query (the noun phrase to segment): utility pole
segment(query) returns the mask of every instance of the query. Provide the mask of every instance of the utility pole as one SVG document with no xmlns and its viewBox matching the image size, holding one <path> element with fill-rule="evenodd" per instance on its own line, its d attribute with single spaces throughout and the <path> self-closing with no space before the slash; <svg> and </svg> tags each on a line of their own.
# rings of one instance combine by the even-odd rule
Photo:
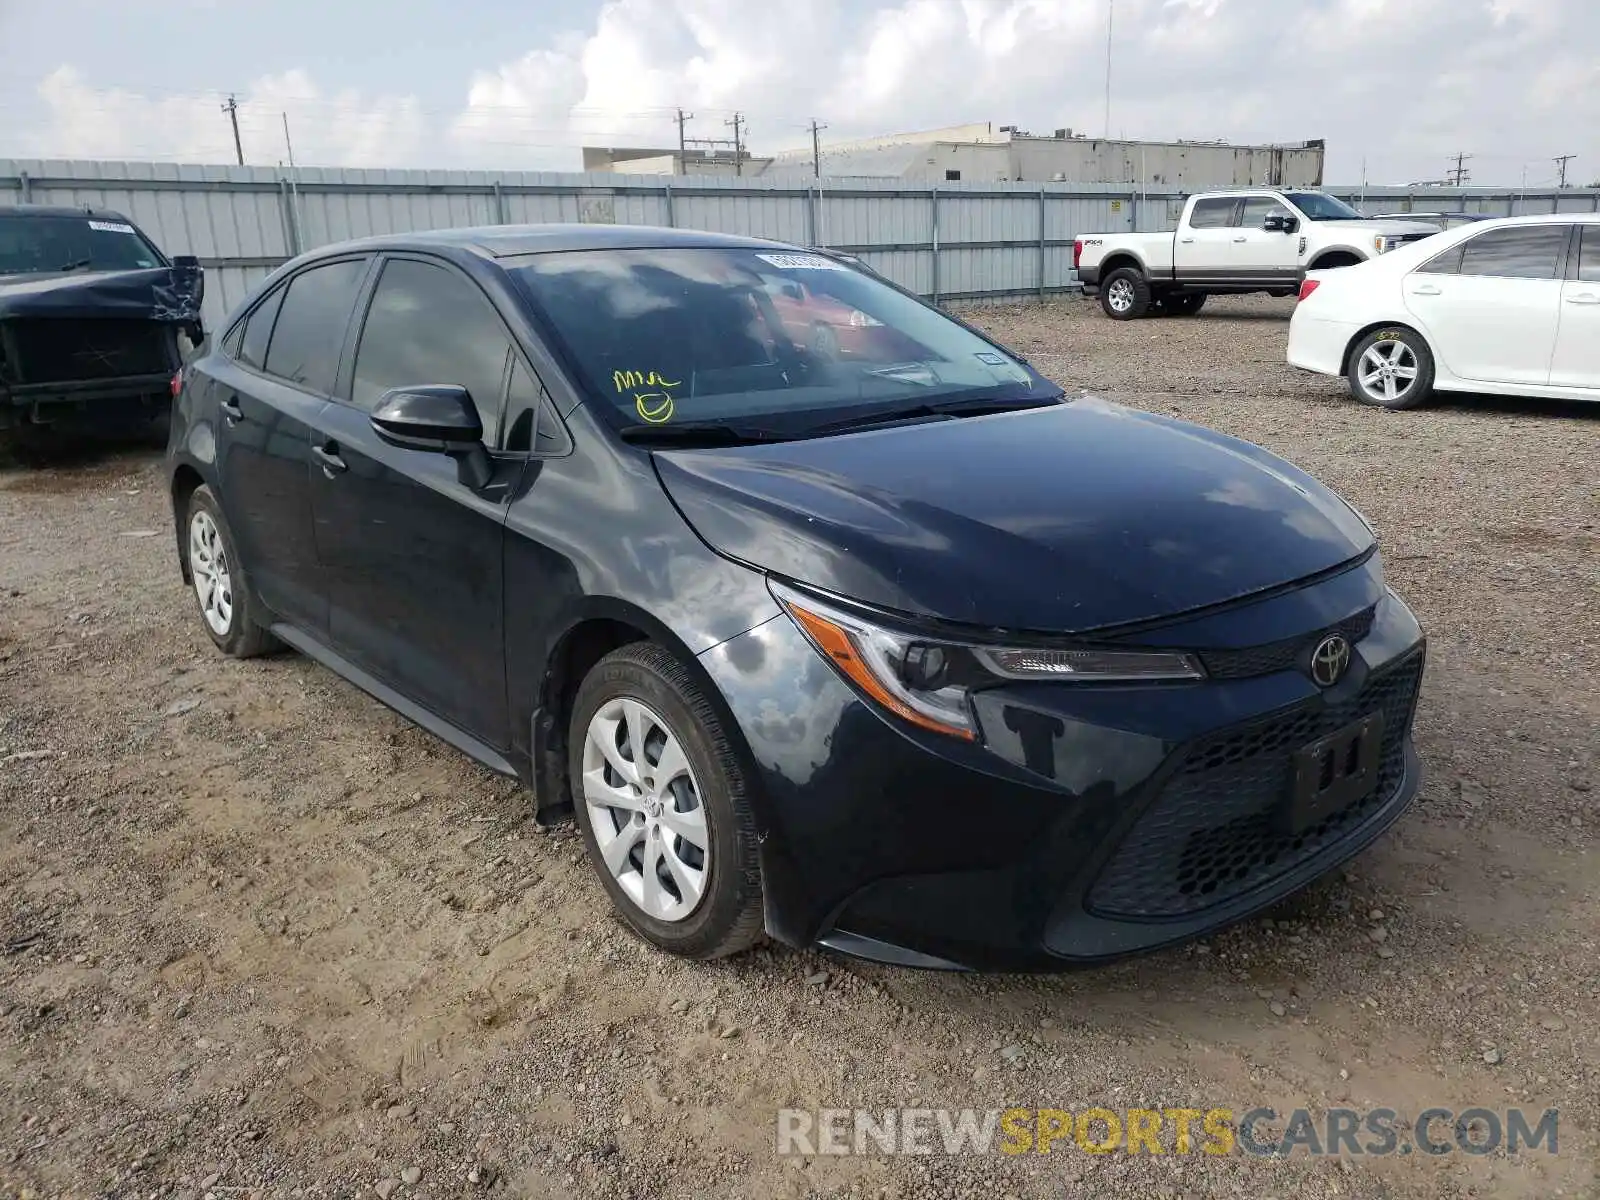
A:
<svg viewBox="0 0 1600 1200">
<path fill-rule="evenodd" d="M 237 105 L 235 97 L 230 94 L 227 102 L 221 106 L 221 111 L 230 117 L 233 137 L 235 142 L 238 165 L 244 165 L 244 159 L 237 116 Z"/>
<path fill-rule="evenodd" d="M 810 124 L 813 146 L 813 157 L 814 177 L 820 177 L 820 151 L 819 132 L 828 127 L 824 125 L 819 125 L 814 117 Z"/>
<path fill-rule="evenodd" d="M 1466 185 L 1470 178 L 1470 171 L 1464 167 L 1465 162 L 1474 156 L 1464 153 L 1458 153 L 1455 157 L 1455 167 L 1447 171 L 1451 184 L 1458 187 Z"/>
<path fill-rule="evenodd" d="M 742 175 L 742 164 L 744 155 L 741 131 L 744 125 L 744 120 L 741 113 L 735 112 L 733 118 L 724 124 L 732 126 L 735 158 L 736 175 Z"/>
<path fill-rule="evenodd" d="M 694 114 L 685 112 L 680 106 L 676 111 L 676 121 L 678 129 L 679 155 L 679 169 L 681 173 L 687 175 L 686 156 L 686 124 L 688 120 L 693 118 Z"/>
<path fill-rule="evenodd" d="M 1559 188 L 1564 189 L 1568 187 L 1567 180 L 1567 163 L 1576 157 L 1576 155 L 1568 154 L 1566 155 L 1556 156 L 1553 161 L 1557 164 L 1559 172 Z"/>
<path fill-rule="evenodd" d="M 1114 0 L 1107 0 L 1107 28 L 1105 86 L 1105 139 L 1109 141 L 1111 136 L 1111 81 L 1113 17 Z"/>
</svg>

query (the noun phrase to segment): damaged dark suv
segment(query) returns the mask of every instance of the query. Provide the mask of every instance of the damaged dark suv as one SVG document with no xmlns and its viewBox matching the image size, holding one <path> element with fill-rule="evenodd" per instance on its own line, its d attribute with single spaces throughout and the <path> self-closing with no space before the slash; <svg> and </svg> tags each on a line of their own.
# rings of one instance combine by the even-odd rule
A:
<svg viewBox="0 0 1600 1200">
<path fill-rule="evenodd" d="M 196 258 L 168 259 L 137 226 L 120 214 L 96 209 L 0 206 L 0 433 L 21 435 L 47 428 L 134 431 L 162 421 L 169 409 L 175 375 L 188 353 L 202 342 L 203 274 Z"/>
</svg>

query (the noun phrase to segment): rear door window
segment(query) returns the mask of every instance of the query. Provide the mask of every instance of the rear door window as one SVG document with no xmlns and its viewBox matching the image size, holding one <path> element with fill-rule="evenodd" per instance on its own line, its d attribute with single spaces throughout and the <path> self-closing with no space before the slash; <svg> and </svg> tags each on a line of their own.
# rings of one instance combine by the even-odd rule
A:
<svg viewBox="0 0 1600 1200">
<path fill-rule="evenodd" d="M 1190 216 L 1189 222 L 1190 228 L 1210 228 L 1229 227 L 1235 224 L 1234 213 L 1238 203 L 1237 198 L 1209 198 L 1196 201 Z"/>
<path fill-rule="evenodd" d="M 258 369 L 263 369 L 274 323 L 283 299 L 284 288 L 279 287 L 261 302 L 246 320 L 238 347 L 237 356 L 240 362 Z"/>
<path fill-rule="evenodd" d="M 1581 250 L 1577 273 L 1577 279 L 1584 282 L 1600 282 L 1600 224 L 1584 225 L 1582 232 Z"/>
<path fill-rule="evenodd" d="M 264 368 L 267 372 L 314 393 L 329 395 L 333 390 L 348 323 L 367 263 L 364 259 L 344 260 L 312 268 L 295 276 L 288 284 L 271 337 Z"/>
<path fill-rule="evenodd" d="M 1464 275 L 1492 276 L 1501 278 L 1556 279 L 1571 225 L 1551 224 L 1503 227 L 1478 235 L 1465 243 L 1459 272 Z"/>
</svg>

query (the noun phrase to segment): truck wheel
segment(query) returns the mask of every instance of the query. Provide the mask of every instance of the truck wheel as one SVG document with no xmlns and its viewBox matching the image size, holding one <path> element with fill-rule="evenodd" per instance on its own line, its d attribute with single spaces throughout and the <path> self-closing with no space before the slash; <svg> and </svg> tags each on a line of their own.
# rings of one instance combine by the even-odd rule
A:
<svg viewBox="0 0 1600 1200">
<path fill-rule="evenodd" d="M 1167 297 L 1163 304 L 1163 314 L 1170 316 L 1194 316 L 1203 306 L 1207 297 L 1203 294 L 1183 294 Z"/>
<path fill-rule="evenodd" d="M 1152 300 L 1149 284 L 1136 268 L 1122 267 L 1113 271 L 1101 286 L 1101 304 L 1105 314 L 1115 320 L 1131 320 L 1145 316 L 1150 309 Z"/>
<path fill-rule="evenodd" d="M 1434 365 L 1430 350 L 1422 337 L 1410 329 L 1396 326 L 1377 330 L 1361 339 L 1351 351 L 1347 376 L 1352 395 L 1361 402 L 1394 410 L 1412 409 L 1424 403 L 1431 393 L 1434 376 Z"/>
</svg>

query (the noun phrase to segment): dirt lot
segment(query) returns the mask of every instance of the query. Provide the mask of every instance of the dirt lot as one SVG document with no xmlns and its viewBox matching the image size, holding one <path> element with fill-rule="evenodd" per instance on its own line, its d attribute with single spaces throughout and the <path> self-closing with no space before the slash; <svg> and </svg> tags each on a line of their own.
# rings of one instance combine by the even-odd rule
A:
<svg viewBox="0 0 1600 1200">
<path fill-rule="evenodd" d="M 1214 302 L 1201 317 L 1112 324 L 1082 301 L 976 313 L 1063 383 L 1219 427 L 1283 453 L 1345 492 L 1383 531 L 1388 575 L 1424 618 L 1433 649 L 1417 731 L 1430 778 L 1412 814 L 1346 872 L 1275 914 L 1192 948 L 1064 978 L 956 977 L 888 970 L 775 947 L 716 966 L 689 966 L 644 949 L 613 921 L 571 830 L 538 831 L 522 795 L 299 656 L 235 663 L 214 654 L 177 574 L 157 456 L 128 450 L 0 474 L 0 1196 L 703 1196 L 1579 1197 L 1600 1195 L 1600 688 L 1600 410 L 1474 399 L 1400 416 L 1355 406 L 1339 386 L 1284 367 L 1286 301 Z M 1083 1154 L 1066 1141 L 1045 1157 L 779 1157 L 774 1150 L 777 1108 L 1222 1107 L 1560 1108 L 1559 1152 L 1327 1160 Z"/>
</svg>

